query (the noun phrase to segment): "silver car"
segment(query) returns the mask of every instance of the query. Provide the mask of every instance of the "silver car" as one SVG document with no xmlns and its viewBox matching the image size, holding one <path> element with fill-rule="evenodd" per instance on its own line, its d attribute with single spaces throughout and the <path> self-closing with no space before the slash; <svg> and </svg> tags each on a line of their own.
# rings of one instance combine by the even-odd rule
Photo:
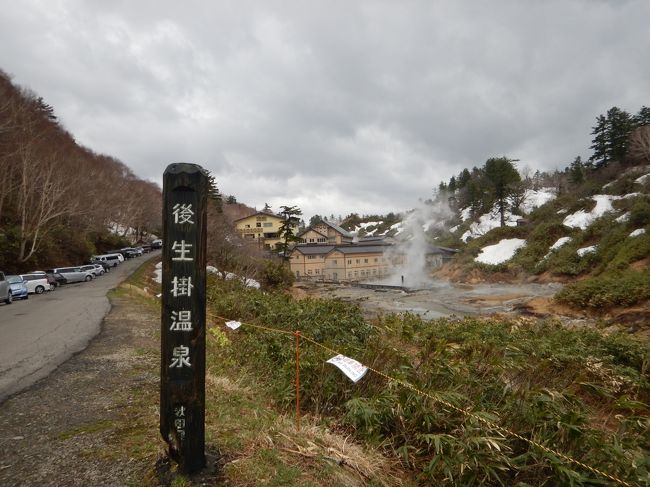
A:
<svg viewBox="0 0 650 487">
<path fill-rule="evenodd" d="M 47 270 L 46 269 L 46 273 L 50 273 L 54 274 L 59 273 L 66 279 L 67 283 L 77 282 L 90 281 L 94 278 L 94 273 L 88 271 L 84 271 L 79 267 L 64 267 L 62 268 L 58 268 Z"/>
<path fill-rule="evenodd" d="M 0 271 L 0 300 L 5 302 L 7 304 L 12 304 L 13 300 L 11 292 L 10 285 L 6 278 L 4 273 Z"/>
<path fill-rule="evenodd" d="M 94 276 L 99 276 L 104 274 L 105 272 L 102 266 L 93 264 L 89 264 L 91 265 L 84 265 L 79 268 L 83 271 L 87 271 L 93 273 Z"/>
</svg>

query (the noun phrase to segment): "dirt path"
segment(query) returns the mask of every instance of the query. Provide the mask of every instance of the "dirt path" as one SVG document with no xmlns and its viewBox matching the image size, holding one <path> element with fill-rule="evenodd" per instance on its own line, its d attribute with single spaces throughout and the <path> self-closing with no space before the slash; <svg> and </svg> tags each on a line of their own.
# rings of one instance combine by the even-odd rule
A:
<svg viewBox="0 0 650 487">
<path fill-rule="evenodd" d="M 154 339 L 158 326 L 155 312 L 142 313 L 123 287 L 110 296 L 112 309 L 102 324 L 102 330 L 86 349 L 63 364 L 50 375 L 26 390 L 6 400 L 0 409 L 0 486 L 117 486 L 140 485 L 142 478 L 155 462 L 159 446 L 153 441 L 135 456 L 129 448 L 119 448 L 138 435 L 146 434 L 156 439 L 157 411 L 149 405 L 157 403 L 158 378 L 150 372 L 157 361 L 157 343 Z M 124 407 L 133 412 L 133 404 L 143 403 L 140 416 L 131 418 L 124 418 Z M 149 306 L 146 301 L 142 299 L 142 306 Z M 131 456 L 125 457 L 126 450 Z"/>
</svg>

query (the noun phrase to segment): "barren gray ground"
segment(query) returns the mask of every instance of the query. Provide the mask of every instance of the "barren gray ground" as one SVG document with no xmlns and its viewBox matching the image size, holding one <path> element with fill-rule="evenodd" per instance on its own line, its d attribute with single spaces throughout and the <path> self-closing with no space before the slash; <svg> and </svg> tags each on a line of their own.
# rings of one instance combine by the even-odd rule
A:
<svg viewBox="0 0 650 487">
<path fill-rule="evenodd" d="M 464 316 L 511 312 L 534 297 L 551 297 L 562 287 L 558 284 L 478 284 L 474 285 L 454 284 L 439 281 L 430 288 L 411 292 L 399 290 L 375 290 L 349 286 L 325 284 L 298 284 L 310 294 L 321 296 L 336 297 L 361 305 L 368 315 L 375 315 L 380 312 L 411 312 L 430 319 L 453 315 Z"/>
</svg>

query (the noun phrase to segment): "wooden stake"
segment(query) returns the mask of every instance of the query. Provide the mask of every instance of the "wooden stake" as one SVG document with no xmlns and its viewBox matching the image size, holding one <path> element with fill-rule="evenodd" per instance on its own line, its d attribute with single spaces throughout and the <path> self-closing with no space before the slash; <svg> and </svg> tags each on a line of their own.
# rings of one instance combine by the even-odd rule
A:
<svg viewBox="0 0 650 487">
<path fill-rule="evenodd" d="M 295 331 L 294 334 L 296 338 L 296 423 L 297 431 L 300 431 L 300 352 L 299 348 L 300 338 L 300 331 Z"/>
</svg>

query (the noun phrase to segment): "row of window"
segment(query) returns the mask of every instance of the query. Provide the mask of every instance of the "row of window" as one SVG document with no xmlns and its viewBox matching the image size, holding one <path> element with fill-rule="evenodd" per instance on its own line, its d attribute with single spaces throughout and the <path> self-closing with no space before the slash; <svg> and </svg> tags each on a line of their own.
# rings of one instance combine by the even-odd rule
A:
<svg viewBox="0 0 650 487">
<path fill-rule="evenodd" d="M 311 260 L 315 259 L 319 257 L 318 255 L 307 255 L 307 260 Z M 301 254 L 297 254 L 293 257 L 297 260 L 301 260 Z M 333 260 L 331 261 L 333 265 L 337 265 L 339 260 L 335 259 L 331 259 Z M 368 264 L 370 259 L 366 258 L 362 260 L 364 264 Z M 355 263 L 357 264 L 361 264 L 361 259 L 355 259 Z M 352 265 L 352 259 L 348 259 L 346 264 Z M 374 258 L 374 263 L 378 263 L 380 260 L 379 258 Z M 386 259 L 382 258 L 381 259 L 381 261 L 385 263 Z"/>
<path fill-rule="evenodd" d="M 367 259 L 363 259 L 365 264 L 369 263 L 369 259 L 365 258 Z M 379 262 L 379 258 L 374 258 L 374 262 L 376 263 Z M 356 259 L 356 264 L 360 264 L 361 259 Z M 350 259 L 348 259 L 347 263 L 350 264 L 352 264 L 352 260 Z M 382 261 L 384 260 L 382 257 Z M 333 262 L 336 263 L 336 261 Z"/>
</svg>

